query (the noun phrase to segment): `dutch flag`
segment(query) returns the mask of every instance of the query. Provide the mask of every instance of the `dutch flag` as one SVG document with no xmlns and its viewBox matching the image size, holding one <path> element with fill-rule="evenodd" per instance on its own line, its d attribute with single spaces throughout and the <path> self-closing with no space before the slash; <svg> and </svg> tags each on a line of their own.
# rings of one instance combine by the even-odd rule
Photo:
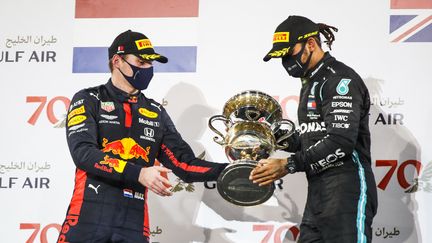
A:
<svg viewBox="0 0 432 243">
<path fill-rule="evenodd" d="M 165 64 L 154 63 L 155 72 L 196 72 L 199 0 L 180 1 L 176 0 L 153 1 L 149 0 L 130 0 L 126 1 L 110 0 L 76 0 L 75 11 L 73 62 L 72 73 L 109 73 L 108 64 L 108 47 L 118 34 L 129 29 L 145 34 L 155 46 L 155 51 L 169 58 L 169 62 Z M 109 28 L 101 28 L 101 26 L 109 26 Z"/>
<path fill-rule="evenodd" d="M 128 189 L 124 189 L 123 192 L 124 197 L 133 198 L 133 194 L 132 190 Z"/>
</svg>

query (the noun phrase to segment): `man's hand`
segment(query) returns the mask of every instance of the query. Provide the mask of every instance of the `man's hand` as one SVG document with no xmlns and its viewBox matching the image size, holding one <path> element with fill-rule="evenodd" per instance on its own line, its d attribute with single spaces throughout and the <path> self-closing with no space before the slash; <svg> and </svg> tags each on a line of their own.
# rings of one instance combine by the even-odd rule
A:
<svg viewBox="0 0 432 243">
<path fill-rule="evenodd" d="M 287 163 L 287 159 L 274 159 L 270 158 L 268 159 L 264 159 L 260 160 L 256 168 L 252 170 L 249 179 L 253 181 L 253 183 L 259 183 L 259 186 L 262 186 L 267 185 L 279 179 L 284 176 L 288 173 L 285 168 L 285 166 Z"/>
<path fill-rule="evenodd" d="M 173 194 L 170 190 L 172 187 L 171 183 L 164 177 L 159 173 L 164 172 L 168 173 L 172 171 L 168 169 L 160 166 L 153 166 L 151 167 L 145 167 L 141 169 L 138 180 L 141 184 L 160 196 L 170 196 Z"/>
</svg>

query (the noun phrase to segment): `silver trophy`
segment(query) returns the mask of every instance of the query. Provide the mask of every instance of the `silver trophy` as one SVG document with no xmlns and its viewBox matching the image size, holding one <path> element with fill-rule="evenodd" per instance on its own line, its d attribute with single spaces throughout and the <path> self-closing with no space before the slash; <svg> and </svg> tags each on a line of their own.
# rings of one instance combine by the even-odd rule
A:
<svg viewBox="0 0 432 243">
<path fill-rule="evenodd" d="M 294 133 L 295 129 L 294 123 L 286 119 L 282 119 L 282 110 L 278 102 L 272 97 L 259 91 L 250 90 L 241 93 L 234 96 L 227 101 L 223 109 L 223 115 L 216 115 L 210 118 L 209 123 L 209 128 L 219 136 L 214 136 L 214 141 L 223 146 L 230 163 L 222 172 L 219 177 L 217 183 L 217 189 L 221 196 L 226 200 L 234 204 L 242 206 L 251 206 L 260 204 L 266 201 L 272 196 L 274 189 L 274 184 L 261 187 L 249 180 L 250 173 L 257 165 L 259 160 L 268 158 L 273 151 L 280 149 L 286 149 L 288 145 L 287 139 Z M 226 131 L 225 135 L 213 126 L 214 121 L 219 121 L 223 122 Z"/>
</svg>

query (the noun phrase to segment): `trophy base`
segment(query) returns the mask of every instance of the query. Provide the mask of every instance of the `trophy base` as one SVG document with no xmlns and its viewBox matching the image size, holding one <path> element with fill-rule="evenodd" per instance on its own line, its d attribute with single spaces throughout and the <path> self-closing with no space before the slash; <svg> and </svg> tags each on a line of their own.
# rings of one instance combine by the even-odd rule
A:
<svg viewBox="0 0 432 243">
<path fill-rule="evenodd" d="M 257 163 L 256 161 L 246 160 L 240 160 L 234 162 L 226 167 L 221 173 L 217 181 L 217 190 L 222 197 L 229 202 L 241 206 L 254 206 L 265 202 L 273 195 L 274 189 L 274 183 L 266 186 L 259 186 L 251 181 L 249 179 L 250 172 L 256 167 Z"/>
</svg>

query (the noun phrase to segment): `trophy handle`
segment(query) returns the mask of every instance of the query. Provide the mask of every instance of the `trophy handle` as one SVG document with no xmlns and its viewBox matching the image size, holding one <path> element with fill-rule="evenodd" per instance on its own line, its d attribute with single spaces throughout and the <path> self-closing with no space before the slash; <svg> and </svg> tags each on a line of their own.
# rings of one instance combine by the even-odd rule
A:
<svg viewBox="0 0 432 243">
<path fill-rule="evenodd" d="M 226 118 L 222 115 L 215 115 L 210 118 L 208 124 L 209 128 L 218 135 L 213 138 L 214 141 L 220 145 L 225 145 L 227 144 L 223 141 L 225 140 L 225 136 L 218 130 L 212 125 L 213 121 L 224 121 L 225 126 L 229 127 L 228 126 L 227 124 L 231 124 L 231 122 Z"/>
<path fill-rule="evenodd" d="M 278 130 L 272 132 L 275 133 L 279 130 L 281 125 L 287 125 L 290 127 L 287 129 L 282 129 L 284 130 L 284 134 L 277 139 L 275 148 L 278 149 L 284 149 L 288 148 L 289 145 L 287 141 L 283 142 L 285 140 L 289 138 L 295 131 L 295 124 L 291 121 L 286 119 L 282 119 L 282 120 L 276 122 L 272 124 L 273 129 L 277 129 Z M 279 144 L 283 141 L 282 145 Z"/>
</svg>

